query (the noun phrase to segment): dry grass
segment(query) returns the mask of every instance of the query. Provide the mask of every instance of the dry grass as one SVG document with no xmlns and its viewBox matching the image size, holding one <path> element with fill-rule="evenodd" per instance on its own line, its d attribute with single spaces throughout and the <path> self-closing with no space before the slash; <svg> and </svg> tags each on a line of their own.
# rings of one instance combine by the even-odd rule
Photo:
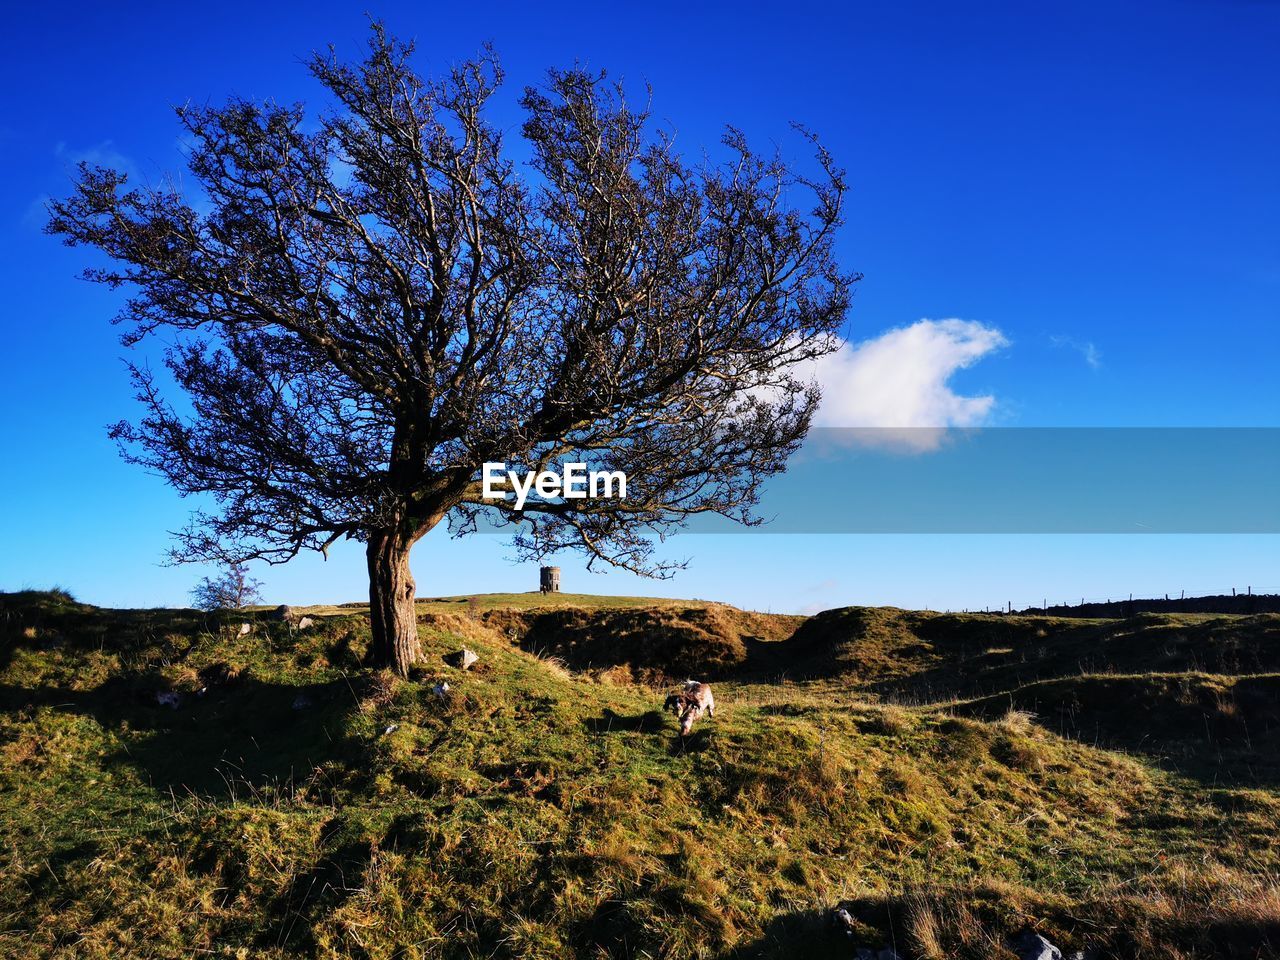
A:
<svg viewBox="0 0 1280 960">
<path fill-rule="evenodd" d="M 1079 669 L 1077 625 L 1020 627 L 886 611 L 836 619 L 789 650 L 788 659 L 828 665 L 817 680 L 793 683 L 725 655 L 786 649 L 786 623 L 703 605 L 534 611 L 459 604 L 423 611 L 424 664 L 410 681 L 363 669 L 368 627 L 359 611 L 338 610 L 302 633 L 256 618 L 251 636 L 226 640 L 228 620 L 182 611 L 98 611 L 57 596 L 0 597 L 0 904 L 0 955 L 328 957 L 724 957 L 847 957 L 855 947 L 894 944 L 904 958 L 1007 958 L 1007 938 L 1034 927 L 1066 951 L 1096 948 L 1108 956 L 1176 959 L 1274 956 L 1280 913 L 1280 780 L 1265 763 L 1275 688 L 1266 676 Z M 704 657 L 719 713 L 682 740 L 660 710 L 663 690 L 642 682 L 686 666 L 685 657 Z M 1060 703 L 1185 751 L 1175 757 L 1109 750 L 1099 737 L 1062 736 Z M 1264 662 L 1259 623 L 1240 621 L 1237 629 L 1192 623 L 1207 661 Z M 1091 628 L 1093 638 L 1126 636 L 1116 666 L 1132 666 L 1133 644 L 1158 636 L 1152 657 L 1166 666 L 1169 636 L 1147 622 Z M 947 673 L 968 683 L 991 684 L 977 699 L 929 698 L 932 679 Z M 824 924 L 826 910 L 846 899 L 857 916 L 851 939 Z M 189 694 L 181 710 L 159 709 L 148 697 L 163 682 Z M 465 643 L 482 662 L 464 675 L 442 659 Z M 444 678 L 454 690 L 443 699 L 431 691 Z M 602 665 L 596 649 L 624 646 Z M 961 652 L 1003 664 L 975 667 Z M 910 704 L 886 695 L 914 689 Z"/>
</svg>

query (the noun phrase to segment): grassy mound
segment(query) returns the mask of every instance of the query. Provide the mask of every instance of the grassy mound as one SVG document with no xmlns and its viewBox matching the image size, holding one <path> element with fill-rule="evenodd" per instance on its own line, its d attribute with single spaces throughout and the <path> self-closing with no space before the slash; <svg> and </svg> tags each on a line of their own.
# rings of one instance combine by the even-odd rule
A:
<svg viewBox="0 0 1280 960">
<path fill-rule="evenodd" d="M 957 704 L 956 711 L 969 716 L 996 717 L 1010 710 L 1028 711 L 1045 727 L 1075 739 L 1146 754 L 1180 771 L 1212 782 L 1259 783 L 1280 787 L 1280 675 L 1269 674 L 1235 677 L 1194 673 L 1175 674 L 1082 676 L 1037 682 L 1001 694 Z"/>
<path fill-rule="evenodd" d="M 1268 614 L 1246 617 L 1181 614 L 1146 614 L 1123 620 L 1098 620 L 977 614 L 952 614 L 855 607 L 827 611 L 808 619 L 787 642 L 793 677 L 840 676 L 868 691 L 926 700 L 980 696 L 1047 679 L 1102 673 L 1136 674 L 1197 672 L 1232 675 L 1280 672 L 1280 615 Z"/>
<path fill-rule="evenodd" d="M 849 957 L 857 947 L 894 944 L 903 958 L 1010 957 L 1006 938 L 1032 926 L 1066 950 L 1097 948 L 1114 957 L 1270 956 L 1279 940 L 1280 796 L 1269 782 L 1221 785 L 1067 736 L 1015 709 L 1026 696 L 1048 717 L 1050 677 L 961 701 L 897 705 L 878 696 L 882 686 L 926 690 L 994 624 L 952 623 L 976 635 L 956 641 L 939 618 L 893 611 L 827 614 L 822 631 L 712 605 L 535 609 L 443 603 L 422 609 L 423 664 L 408 682 L 362 668 L 368 621 L 358 608 L 334 608 L 305 632 L 257 615 L 208 616 L 190 611 L 103 611 L 49 594 L 0 595 L 0 956 L 319 957 Z M 636 680 L 686 673 L 692 655 L 716 686 L 719 713 L 683 741 L 660 709 L 663 689 Z M 1252 731 L 1275 694 L 1268 678 L 1202 676 L 1176 709 L 1207 708 L 1213 684 L 1230 693 Z M 1202 628 L 1240 656 L 1265 656 L 1247 621 Z M 959 685 L 978 690 L 1030 671 L 954 663 Z M 1026 649 L 1075 649 L 1076 640 L 1043 621 Z M 851 936 L 828 925 L 829 908 L 845 901 L 855 922 Z M 443 659 L 465 643 L 481 660 L 464 674 Z M 818 681 L 777 680 L 792 662 L 814 668 Z M 1181 688 L 1148 688 L 1153 710 Z"/>
<path fill-rule="evenodd" d="M 748 665 L 750 651 L 763 641 L 781 639 L 791 634 L 802 618 L 744 612 L 721 604 L 609 610 L 577 608 L 530 610 L 495 610 L 485 614 L 482 622 L 517 641 L 524 649 L 556 657 L 576 670 L 604 671 L 615 679 L 634 679 L 660 683 L 693 677 L 721 677 L 738 673 Z"/>
</svg>

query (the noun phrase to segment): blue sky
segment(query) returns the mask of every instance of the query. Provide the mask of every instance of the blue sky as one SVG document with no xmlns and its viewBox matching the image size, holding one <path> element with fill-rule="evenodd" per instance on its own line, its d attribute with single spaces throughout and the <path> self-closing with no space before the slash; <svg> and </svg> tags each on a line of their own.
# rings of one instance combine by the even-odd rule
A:
<svg viewBox="0 0 1280 960">
<path fill-rule="evenodd" d="M 509 75 L 494 117 L 515 128 L 515 93 L 549 67 L 581 60 L 654 90 L 654 109 L 689 153 L 715 144 L 726 122 L 791 151 L 789 120 L 813 126 L 848 170 L 853 191 L 840 257 L 866 275 L 855 298 L 845 351 L 817 373 L 829 389 L 825 424 L 1042 426 L 1280 426 L 1280 69 L 1280 3 L 1165 0 L 1159 3 L 786 5 L 786 12 L 743 4 L 489 4 L 476 10 L 418 3 L 150 5 L 31 5 L 6 13 L 5 55 L 0 58 L 0 275 L 5 287 L 1 353 L 0 590 L 62 583 L 90 602 L 123 605 L 182 603 L 199 570 L 156 566 L 188 508 L 157 480 L 119 462 L 103 426 L 134 412 L 111 317 L 119 298 L 74 278 L 86 256 L 40 234 L 42 198 L 64 192 L 77 159 L 121 165 L 143 180 L 182 168 L 172 104 L 238 95 L 314 102 L 319 93 L 297 61 L 328 42 L 355 56 L 364 44 L 366 6 L 398 33 L 417 37 L 424 71 L 467 56 L 492 39 Z M 676 580 L 651 585 L 623 575 L 593 576 L 564 557 L 566 589 L 714 598 L 763 609 L 800 610 L 857 602 L 952 608 L 1237 586 L 1280 591 L 1280 541 L 1269 535 L 789 535 L 676 537 L 667 553 L 692 560 Z M 492 536 L 452 543 L 438 530 L 415 549 L 414 569 L 423 595 L 523 589 L 536 583 L 536 571 L 506 563 L 507 549 Z M 271 601 L 357 600 L 366 592 L 358 547 L 262 572 Z"/>
</svg>

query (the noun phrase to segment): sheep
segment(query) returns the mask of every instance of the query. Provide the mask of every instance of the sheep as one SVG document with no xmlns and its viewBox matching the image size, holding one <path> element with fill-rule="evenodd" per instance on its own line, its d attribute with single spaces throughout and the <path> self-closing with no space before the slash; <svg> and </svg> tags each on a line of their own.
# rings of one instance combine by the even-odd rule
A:
<svg viewBox="0 0 1280 960">
<path fill-rule="evenodd" d="M 705 683 L 693 680 L 687 680 L 679 693 L 668 696 L 664 704 L 664 710 L 669 710 L 678 718 L 680 725 L 680 734 L 685 737 L 690 733 L 693 725 L 705 712 L 713 718 L 715 714 L 715 702 L 710 686 Z"/>
</svg>

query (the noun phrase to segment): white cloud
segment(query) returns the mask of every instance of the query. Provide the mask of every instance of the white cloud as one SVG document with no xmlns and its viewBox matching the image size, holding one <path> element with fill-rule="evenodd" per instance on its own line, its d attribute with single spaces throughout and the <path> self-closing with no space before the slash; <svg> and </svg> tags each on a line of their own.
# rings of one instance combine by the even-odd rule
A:
<svg viewBox="0 0 1280 960">
<path fill-rule="evenodd" d="M 131 178 L 135 177 L 136 167 L 130 158 L 116 150 L 112 141 L 106 140 L 83 149 L 70 147 L 64 140 L 54 146 L 53 155 L 63 166 L 67 177 L 75 179 L 74 168 L 83 161 L 96 166 L 111 168 L 128 174 Z M 31 200 L 22 214 L 21 222 L 26 228 L 41 229 L 48 220 L 47 205 L 51 198 L 50 194 L 42 193 Z"/>
<path fill-rule="evenodd" d="M 1063 347 L 1075 350 L 1080 353 L 1089 367 L 1094 370 L 1101 369 L 1101 353 L 1095 344 L 1091 341 L 1080 341 L 1068 336 L 1055 335 L 1050 337 L 1051 343 L 1056 347 Z"/>
<path fill-rule="evenodd" d="M 817 361 L 814 374 L 823 390 L 823 401 L 815 419 L 816 427 L 870 428 L 857 436 L 861 443 L 888 445 L 919 451 L 937 448 L 948 427 L 974 427 L 986 422 L 997 402 L 992 395 L 966 396 L 955 393 L 949 382 L 953 375 L 1009 343 L 1000 330 L 974 321 L 956 319 L 926 320 L 888 331 L 874 339 L 847 345 Z"/>
<path fill-rule="evenodd" d="M 82 149 L 71 148 L 64 142 L 57 143 L 54 152 L 56 157 L 68 164 L 73 166 L 85 161 L 92 165 L 110 168 L 133 174 L 134 165 L 130 158 L 118 151 L 111 140 L 105 140 L 95 145 Z"/>
<path fill-rule="evenodd" d="M 20 220 L 24 227 L 39 229 L 43 228 L 49 217 L 47 205 L 52 198 L 49 194 L 41 194 L 29 202 Z"/>
</svg>

